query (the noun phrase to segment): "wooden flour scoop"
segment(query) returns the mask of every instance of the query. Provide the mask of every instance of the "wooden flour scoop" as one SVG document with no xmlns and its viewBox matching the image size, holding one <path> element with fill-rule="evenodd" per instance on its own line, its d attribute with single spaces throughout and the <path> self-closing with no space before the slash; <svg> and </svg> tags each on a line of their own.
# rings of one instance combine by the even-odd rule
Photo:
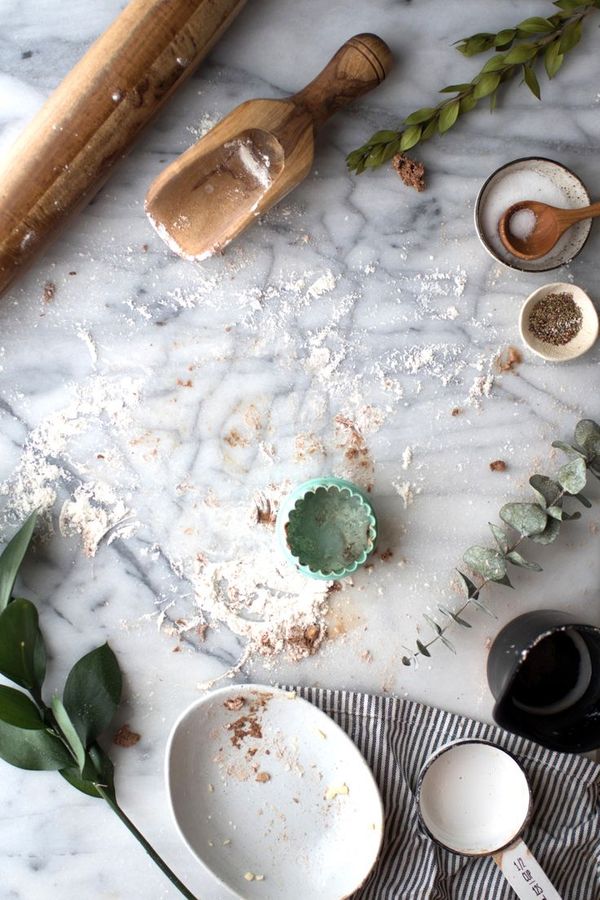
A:
<svg viewBox="0 0 600 900">
<path fill-rule="evenodd" d="M 351 38 L 341 47 L 321 73 L 303 90 L 285 100 L 251 100 L 240 105 L 165 170 L 152 184 L 146 197 L 146 212 L 158 233 L 176 253 L 187 259 L 200 260 L 220 251 L 258 216 L 264 213 L 301 182 L 309 172 L 313 161 L 315 130 L 335 112 L 375 87 L 385 78 L 391 63 L 391 53 L 384 41 L 372 34 L 360 34 Z"/>
</svg>

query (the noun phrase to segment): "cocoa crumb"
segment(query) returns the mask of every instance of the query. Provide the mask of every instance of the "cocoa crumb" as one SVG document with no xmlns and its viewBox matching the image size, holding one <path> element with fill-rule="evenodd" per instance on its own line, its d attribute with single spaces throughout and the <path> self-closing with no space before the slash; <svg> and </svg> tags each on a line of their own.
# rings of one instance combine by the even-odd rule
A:
<svg viewBox="0 0 600 900">
<path fill-rule="evenodd" d="M 56 291 L 56 287 L 55 283 L 51 281 L 47 281 L 44 285 L 42 299 L 44 303 L 51 303 L 55 297 Z"/>
<path fill-rule="evenodd" d="M 382 561 L 386 561 L 390 560 L 393 556 L 393 552 L 391 548 L 387 548 L 386 550 L 380 553 L 380 558 Z"/>
<path fill-rule="evenodd" d="M 185 380 L 178 378 L 177 381 L 177 385 L 180 386 L 187 388 L 191 388 L 193 386 L 193 382 L 189 379 Z"/>
<path fill-rule="evenodd" d="M 498 459 L 489 463 L 489 467 L 491 471 L 496 472 L 503 472 L 507 470 L 507 465 L 505 461 Z"/>
<path fill-rule="evenodd" d="M 258 739 L 262 738 L 262 731 L 255 714 L 243 716 L 226 726 L 228 731 L 232 732 L 230 739 L 233 746 L 237 749 L 239 749 L 243 740 L 248 737 L 256 738 Z"/>
<path fill-rule="evenodd" d="M 69 276 L 74 276 L 78 273 L 75 271 L 71 271 L 67 274 L 69 274 Z"/>
<path fill-rule="evenodd" d="M 499 354 L 496 363 L 499 372 L 506 372 L 513 371 L 516 366 L 522 362 L 522 354 L 518 349 L 510 345 L 506 350 Z"/>
<path fill-rule="evenodd" d="M 264 772 L 259 772 L 256 776 L 256 782 L 263 783 L 269 782 L 271 777 L 268 773 Z"/>
<path fill-rule="evenodd" d="M 201 641 L 204 641 L 206 638 L 206 633 L 209 627 L 207 623 L 203 623 L 196 627 L 196 633 Z"/>
<path fill-rule="evenodd" d="M 248 440 L 241 435 L 236 429 L 232 429 L 224 438 L 224 440 L 228 445 L 232 447 L 241 446 L 248 446 Z"/>
<path fill-rule="evenodd" d="M 451 411 L 451 416 L 456 417 L 462 414 L 462 409 L 459 407 L 454 407 Z"/>
<path fill-rule="evenodd" d="M 404 153 L 397 153 L 392 160 L 392 165 L 395 170 L 405 185 L 413 188 L 421 193 L 425 188 L 425 168 L 423 164 L 412 159 Z"/>
<path fill-rule="evenodd" d="M 141 735 L 135 732 L 131 731 L 128 724 L 124 724 L 113 734 L 113 743 L 124 748 L 129 748 L 136 745 L 141 740 Z"/>
<path fill-rule="evenodd" d="M 224 703 L 224 707 L 230 710 L 238 711 L 244 707 L 245 703 L 245 699 L 240 696 L 239 697 L 227 699 Z"/>
<path fill-rule="evenodd" d="M 341 591 L 342 590 L 342 586 L 340 582 L 339 581 L 335 581 L 328 587 L 327 592 L 329 594 Z"/>
</svg>

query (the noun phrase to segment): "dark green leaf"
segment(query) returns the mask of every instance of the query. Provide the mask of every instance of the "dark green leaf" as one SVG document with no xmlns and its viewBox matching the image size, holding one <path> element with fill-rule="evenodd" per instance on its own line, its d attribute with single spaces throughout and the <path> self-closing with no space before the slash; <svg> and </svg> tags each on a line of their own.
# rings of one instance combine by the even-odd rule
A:
<svg viewBox="0 0 600 900">
<path fill-rule="evenodd" d="M 496 619 L 497 617 L 482 601 L 477 598 L 473 597 L 469 601 L 486 614 L 492 619 Z"/>
<path fill-rule="evenodd" d="M 584 5 L 585 0 L 554 0 L 554 5 L 561 9 L 569 12 L 574 10 L 583 5 Z"/>
<path fill-rule="evenodd" d="M 0 672 L 14 682 L 28 689 L 41 686 L 36 669 L 36 645 L 39 640 L 38 616 L 36 608 L 30 601 L 23 599 L 16 599 L 9 604 L 0 615 Z"/>
<path fill-rule="evenodd" d="M 45 725 L 35 704 L 23 693 L 7 686 L 0 685 L 0 720 L 21 729 L 44 729 Z"/>
<path fill-rule="evenodd" d="M 541 100 L 541 91 L 538 79 L 533 68 L 529 65 L 523 65 L 523 71 L 524 81 L 534 95 L 539 100 Z"/>
<path fill-rule="evenodd" d="M 566 26 L 562 34 L 559 44 L 559 54 L 565 54 L 575 47 L 580 40 L 582 35 L 582 28 L 581 21 L 575 21 Z"/>
<path fill-rule="evenodd" d="M 573 496 L 577 499 L 585 508 L 592 508 L 592 504 L 587 497 L 580 493 L 579 493 Z"/>
<path fill-rule="evenodd" d="M 87 654 L 74 665 L 67 679 L 63 697 L 65 708 L 81 740 L 85 747 L 109 726 L 119 705 L 122 687 L 122 677 L 116 657 L 107 643 Z"/>
<path fill-rule="evenodd" d="M 470 578 L 469 578 L 463 573 L 461 571 L 457 570 L 458 575 L 463 589 L 467 598 L 470 599 L 474 597 L 478 593 L 479 589 L 473 582 Z"/>
<path fill-rule="evenodd" d="M 580 518 L 581 518 L 581 514 L 578 510 L 570 514 L 563 511 L 563 515 L 562 517 L 563 521 L 567 521 L 576 520 Z"/>
<path fill-rule="evenodd" d="M 537 52 L 537 48 L 529 44 L 520 44 L 511 48 L 505 56 L 504 59 L 505 64 L 520 64 L 533 59 Z"/>
<path fill-rule="evenodd" d="M 500 75 L 497 73 L 489 73 L 482 76 L 475 85 L 473 95 L 476 99 L 480 99 L 494 93 L 500 82 Z"/>
<path fill-rule="evenodd" d="M 513 565 L 535 571 L 542 571 L 542 567 L 537 564 L 538 563 L 528 561 L 520 554 L 516 551 L 513 550 L 507 554 L 507 558 Z"/>
<path fill-rule="evenodd" d="M 489 97 L 489 108 L 492 113 L 495 111 L 497 104 L 498 96 L 498 92 L 496 89 Z"/>
<path fill-rule="evenodd" d="M 382 163 L 382 159 L 383 153 L 385 148 L 384 145 L 377 145 L 369 152 L 364 161 L 366 168 L 374 168 L 380 166 Z"/>
<path fill-rule="evenodd" d="M 460 93 L 466 90 L 468 90 L 473 86 L 469 83 L 463 83 L 457 84 L 449 85 L 443 88 L 438 92 L 442 93 Z"/>
<path fill-rule="evenodd" d="M 582 420 L 577 423 L 574 435 L 576 443 L 592 458 L 596 456 L 600 455 L 600 427 L 594 420 Z"/>
<path fill-rule="evenodd" d="M 535 474 L 528 479 L 531 486 L 539 497 L 542 506 L 553 506 L 562 495 L 562 488 L 557 482 L 543 475 Z"/>
<path fill-rule="evenodd" d="M 422 655 L 426 657 L 430 657 L 431 655 L 430 651 L 428 649 L 421 641 L 417 639 L 416 642 L 417 647 L 419 651 Z"/>
<path fill-rule="evenodd" d="M 454 622 L 463 627 L 470 628 L 472 627 L 469 622 L 462 618 L 456 613 L 446 607 L 442 605 L 439 605 L 438 608 L 441 612 L 453 620 Z"/>
<path fill-rule="evenodd" d="M 576 495 L 584 489 L 587 481 L 587 471 L 585 459 L 580 458 L 576 458 L 561 467 L 557 474 L 557 480 L 565 491 L 571 494 Z"/>
<path fill-rule="evenodd" d="M 459 114 L 460 106 L 460 101 L 454 100 L 447 105 L 443 107 L 439 115 L 438 126 L 440 133 L 444 133 L 450 129 L 455 123 Z"/>
<path fill-rule="evenodd" d="M 431 617 L 427 613 L 423 613 L 423 617 L 429 624 L 436 634 L 441 635 L 442 630 L 439 624 Z"/>
<path fill-rule="evenodd" d="M 501 552 L 504 554 L 508 551 L 509 545 L 507 533 L 504 529 L 490 522 L 489 526 Z"/>
<path fill-rule="evenodd" d="M 502 578 L 494 580 L 496 584 L 498 584 L 506 586 L 512 589 L 514 589 L 514 587 L 511 582 L 507 573 Z"/>
<path fill-rule="evenodd" d="M 487 580 L 497 581 L 503 578 L 506 574 L 506 565 L 503 556 L 498 551 L 479 546 L 474 546 L 467 549 L 463 555 L 464 562 L 474 571 Z"/>
<path fill-rule="evenodd" d="M 0 720 L 0 757 L 10 764 L 20 768 L 32 770 L 58 770 L 70 764 L 71 760 L 69 753 L 59 738 L 48 730 L 21 729 Z"/>
<path fill-rule="evenodd" d="M 400 145 L 400 141 L 393 141 L 383 147 L 383 151 L 381 155 L 382 163 L 388 162 L 389 160 L 399 152 Z"/>
<path fill-rule="evenodd" d="M 421 137 L 422 129 L 422 125 L 409 125 L 403 132 L 401 137 L 400 148 L 401 152 L 404 152 L 410 149 L 418 143 Z"/>
<path fill-rule="evenodd" d="M 521 22 L 518 26 L 518 30 L 524 33 L 539 34 L 550 33 L 553 29 L 553 25 L 547 19 L 540 17 L 531 17 Z"/>
<path fill-rule="evenodd" d="M 435 108 L 421 108 L 408 116 L 404 121 L 404 125 L 409 125 L 420 124 L 430 119 L 436 112 Z"/>
<path fill-rule="evenodd" d="M 564 56 L 559 51 L 559 41 L 555 41 L 548 45 L 544 55 L 544 64 L 548 77 L 551 79 L 557 74 L 564 60 Z"/>
<path fill-rule="evenodd" d="M 5 609 L 9 601 L 17 574 L 32 537 L 38 513 L 34 512 L 28 518 L 7 545 L 0 557 L 0 613 Z"/>
<path fill-rule="evenodd" d="M 522 535 L 527 536 L 539 534 L 544 530 L 547 521 L 547 517 L 546 513 L 539 504 L 525 503 L 508 503 L 503 506 L 500 511 L 500 517 L 504 522 L 512 527 Z"/>
<path fill-rule="evenodd" d="M 52 698 L 52 709 L 55 720 L 73 753 L 81 773 L 85 764 L 86 754 L 85 749 L 73 725 L 63 704 L 57 695 Z"/>
<path fill-rule="evenodd" d="M 369 140 L 369 145 L 375 145 L 388 143 L 397 139 L 400 134 L 398 131 L 386 130 L 380 130 L 371 136 Z"/>
<path fill-rule="evenodd" d="M 402 656 L 401 659 L 402 664 L 406 666 L 411 666 L 411 660 L 410 658 L 406 656 Z"/>
<path fill-rule="evenodd" d="M 545 530 L 539 534 L 529 535 L 529 538 L 533 541 L 545 545 L 553 542 L 557 538 L 560 531 L 560 522 L 553 518 L 549 518 Z"/>
<path fill-rule="evenodd" d="M 446 636 L 442 635 L 440 635 L 440 639 L 443 644 L 450 650 L 455 654 L 456 654 L 456 650 L 454 646 L 451 642 Z"/>
<path fill-rule="evenodd" d="M 459 42 L 456 48 L 464 55 L 470 57 L 493 47 L 495 42 L 495 35 L 490 33 L 476 34 Z"/>
<path fill-rule="evenodd" d="M 585 458 L 585 455 L 579 450 L 575 447 L 564 442 L 556 440 L 552 442 L 552 447 L 560 449 L 564 452 L 571 457 L 576 457 Z"/>
<path fill-rule="evenodd" d="M 84 778 L 81 774 L 77 766 L 73 766 L 61 769 L 60 774 L 68 783 L 81 792 L 89 796 L 97 798 L 102 798 L 95 786 L 94 782 Z"/>
</svg>

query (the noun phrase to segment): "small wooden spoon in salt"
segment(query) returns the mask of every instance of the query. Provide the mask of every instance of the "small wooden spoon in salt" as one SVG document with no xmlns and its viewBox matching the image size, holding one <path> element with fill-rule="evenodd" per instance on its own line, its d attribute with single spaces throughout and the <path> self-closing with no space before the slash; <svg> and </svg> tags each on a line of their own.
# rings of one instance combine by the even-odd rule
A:
<svg viewBox="0 0 600 900">
<path fill-rule="evenodd" d="M 340 48 L 326 67 L 308 86 L 293 96 L 280 100 L 250 100 L 233 110 L 198 142 L 160 174 L 150 187 L 146 200 L 146 211 L 155 229 L 174 251 L 185 258 L 200 260 L 220 251 L 258 216 L 264 213 L 304 179 L 312 167 L 315 132 L 332 114 L 382 82 L 391 66 L 391 52 L 383 40 L 372 34 L 360 34 L 351 38 Z"/>
<path fill-rule="evenodd" d="M 498 234 L 503 245 L 513 256 L 526 260 L 537 260 L 549 253 L 564 233 L 573 225 L 582 220 L 600 216 L 600 202 L 585 207 L 573 209 L 561 209 L 535 200 L 524 200 L 514 204 L 505 211 L 498 222 Z"/>
</svg>

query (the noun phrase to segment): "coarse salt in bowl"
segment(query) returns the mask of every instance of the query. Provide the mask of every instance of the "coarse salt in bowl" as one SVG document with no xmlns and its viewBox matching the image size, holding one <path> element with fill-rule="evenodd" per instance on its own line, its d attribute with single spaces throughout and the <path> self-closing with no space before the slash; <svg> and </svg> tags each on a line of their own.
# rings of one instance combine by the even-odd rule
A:
<svg viewBox="0 0 600 900">
<path fill-rule="evenodd" d="M 529 157 L 515 160 L 499 168 L 486 180 L 479 193 L 475 207 L 475 224 L 478 235 L 485 248 L 492 257 L 505 265 L 521 271 L 546 271 L 568 263 L 579 253 L 586 241 L 591 229 L 592 219 L 585 219 L 569 228 L 549 253 L 538 259 L 524 260 L 514 256 L 502 245 L 498 231 L 498 223 L 503 213 L 512 205 L 522 200 L 535 200 L 560 208 L 579 208 L 590 204 L 590 197 L 583 183 L 571 170 L 556 161 L 537 157 Z M 517 227 L 526 234 L 532 231 L 530 219 L 515 223 L 511 220 L 511 229 Z"/>
</svg>

